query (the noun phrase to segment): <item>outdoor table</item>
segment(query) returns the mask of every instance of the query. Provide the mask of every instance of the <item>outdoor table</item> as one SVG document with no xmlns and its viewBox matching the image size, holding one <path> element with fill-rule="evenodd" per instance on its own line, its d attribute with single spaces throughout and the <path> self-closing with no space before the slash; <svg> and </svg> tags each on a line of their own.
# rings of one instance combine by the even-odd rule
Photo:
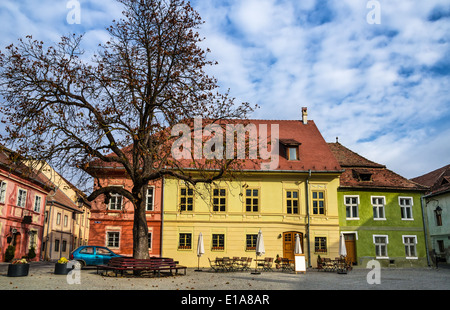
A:
<svg viewBox="0 0 450 310">
<path fill-rule="evenodd" d="M 281 264 L 282 270 L 288 270 L 292 271 L 294 270 L 293 266 L 294 262 L 294 260 L 291 260 L 286 258 L 282 258 L 281 260 Z"/>
<path fill-rule="evenodd" d="M 233 265 L 234 269 L 243 270 L 245 265 L 244 265 L 247 260 L 246 258 L 242 258 L 237 257 L 233 258 Z"/>
</svg>

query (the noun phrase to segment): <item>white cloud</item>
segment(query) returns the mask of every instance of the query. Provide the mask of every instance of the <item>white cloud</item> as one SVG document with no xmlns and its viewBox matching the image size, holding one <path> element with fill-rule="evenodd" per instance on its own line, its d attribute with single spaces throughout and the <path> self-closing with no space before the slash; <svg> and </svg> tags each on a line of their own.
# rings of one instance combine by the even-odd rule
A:
<svg viewBox="0 0 450 310">
<path fill-rule="evenodd" d="M 337 135 L 349 146 L 377 161 L 406 174 L 411 164 L 406 164 L 404 153 L 416 155 L 407 158 L 417 167 L 425 166 L 431 169 L 440 165 L 437 157 L 425 154 L 439 146 L 438 142 L 450 144 L 450 137 L 439 133 L 448 131 L 450 124 L 443 124 L 442 118 L 450 116 L 448 90 L 450 85 L 448 65 L 450 17 L 428 19 L 432 11 L 450 7 L 442 0 L 424 1 L 381 1 L 382 25 L 369 25 L 366 21 L 367 10 L 365 1 L 355 0 L 331 1 L 325 9 L 325 2 L 321 2 L 321 11 L 315 10 L 318 1 L 250 1 L 230 1 L 220 6 L 210 2 L 207 7 L 199 3 L 208 29 L 218 43 L 220 37 L 233 46 L 233 51 L 240 53 L 232 59 L 221 50 L 221 45 L 211 46 L 213 59 L 217 57 L 221 65 L 220 75 L 215 75 L 222 84 L 239 94 L 239 99 L 262 105 L 254 116 L 260 118 L 291 119 L 300 117 L 301 106 L 308 106 L 310 118 L 314 119 L 327 140 L 332 142 Z M 444 129 L 434 130 L 437 124 Z"/>
<path fill-rule="evenodd" d="M 444 120 L 450 116 L 450 100 L 447 93 L 450 88 L 450 19 L 448 15 L 450 8 L 447 0 L 414 1 L 410 0 L 381 0 L 381 25 L 369 25 L 366 21 L 367 10 L 365 0 L 320 1 L 316 0 L 244 0 L 210 1 L 192 0 L 193 5 L 206 23 L 199 32 L 206 37 L 203 46 L 211 48 L 211 59 L 218 60 L 219 64 L 207 71 L 218 79 L 224 91 L 229 88 L 237 99 L 262 106 L 253 116 L 259 118 L 284 119 L 301 119 L 301 106 L 308 106 L 310 118 L 315 120 L 327 141 L 333 141 L 338 135 L 343 144 L 375 161 L 385 164 L 396 172 L 412 176 L 408 171 L 419 171 L 422 167 L 437 168 L 447 160 L 450 124 Z M 87 51 L 95 50 L 100 42 L 108 38 L 104 28 L 121 16 L 121 9 L 115 1 L 81 0 L 82 25 L 68 25 L 66 21 L 66 1 L 55 0 L 25 1 L 2 0 L 0 4 L 0 18 L 2 22 L 1 51 L 7 45 L 28 34 L 45 41 L 58 41 L 61 35 L 72 32 L 86 33 L 84 46 Z"/>
</svg>

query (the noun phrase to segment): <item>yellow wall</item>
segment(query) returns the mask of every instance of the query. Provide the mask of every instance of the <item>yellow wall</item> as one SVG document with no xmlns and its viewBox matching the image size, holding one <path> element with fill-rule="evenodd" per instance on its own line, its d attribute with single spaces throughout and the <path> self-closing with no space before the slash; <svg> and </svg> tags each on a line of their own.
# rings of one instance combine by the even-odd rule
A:
<svg viewBox="0 0 450 310">
<path fill-rule="evenodd" d="M 255 251 L 246 251 L 246 234 L 257 234 L 260 228 L 263 234 L 266 253 L 263 257 L 270 257 L 283 256 L 283 232 L 294 231 L 302 232 L 306 236 L 307 215 L 306 208 L 306 183 L 307 173 L 255 173 L 231 182 L 216 182 L 217 187 L 227 188 L 227 201 L 226 212 L 214 212 L 212 208 L 210 185 L 199 184 L 196 188 L 193 212 L 178 210 L 180 190 L 180 186 L 184 186 L 184 182 L 173 179 L 166 179 L 164 185 L 163 237 L 162 256 L 175 258 L 184 266 L 197 267 L 198 259 L 196 255 L 198 236 L 201 231 L 203 236 L 205 253 L 200 260 L 200 267 L 209 267 L 208 258 L 213 259 L 217 257 L 251 257 L 255 260 Z M 311 190 L 321 190 L 325 191 L 326 215 L 310 215 L 310 230 L 311 262 L 315 267 L 317 257 L 314 253 L 314 236 L 327 237 L 328 254 L 321 257 L 334 257 L 338 255 L 339 226 L 337 200 L 337 188 L 339 184 L 338 174 L 312 174 L 310 179 L 310 203 L 312 207 Z M 260 189 L 259 212 L 246 212 L 245 203 L 245 186 Z M 287 214 L 285 198 L 287 190 L 299 190 L 299 214 L 293 215 Z M 225 234 L 225 246 L 224 250 L 211 251 L 211 244 L 212 234 Z M 179 233 L 192 233 L 192 249 L 178 249 Z M 307 253 L 307 239 L 305 237 L 303 253 Z"/>
</svg>

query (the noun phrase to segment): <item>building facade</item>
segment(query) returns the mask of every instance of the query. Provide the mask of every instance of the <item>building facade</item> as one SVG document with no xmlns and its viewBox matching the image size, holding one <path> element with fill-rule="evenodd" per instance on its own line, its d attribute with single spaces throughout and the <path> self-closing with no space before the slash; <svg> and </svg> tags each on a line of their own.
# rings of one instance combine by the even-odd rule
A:
<svg viewBox="0 0 450 310">
<path fill-rule="evenodd" d="M 87 202 L 85 194 L 78 189 L 66 179 L 59 174 L 51 167 L 46 163 L 42 163 L 37 167 L 42 178 L 53 188 L 46 199 L 42 257 L 45 260 L 54 260 L 63 257 L 68 257 L 70 253 L 79 246 L 88 244 L 89 234 L 90 203 Z"/>
<path fill-rule="evenodd" d="M 274 169 L 264 170 L 250 161 L 243 159 L 243 170 L 233 179 L 220 181 L 210 185 L 199 184 L 194 188 L 179 180 L 168 178 L 164 179 L 163 237 L 162 256 L 173 257 L 182 264 L 188 266 L 209 266 L 209 261 L 219 257 L 251 257 L 254 261 L 257 236 L 260 229 L 263 235 L 265 250 L 264 257 L 283 257 L 293 259 L 295 235 L 299 233 L 303 251 L 310 266 L 317 266 L 317 256 L 334 258 L 338 256 L 339 242 L 339 223 L 337 191 L 341 169 L 313 121 L 307 121 L 305 108 L 302 120 L 280 121 L 250 120 L 246 123 L 258 128 L 279 128 L 279 137 L 275 140 L 279 147 L 278 165 Z M 203 237 L 205 253 L 198 261 L 197 253 L 198 237 L 201 232 Z M 268 136 L 273 137 L 274 132 L 270 131 Z"/>
<path fill-rule="evenodd" d="M 426 243 L 423 225 L 424 224 L 422 210 L 421 197 L 427 188 L 408 180 L 389 170 L 383 165 L 371 161 L 353 152 L 337 142 L 328 144 L 344 171 L 341 177 L 337 196 L 339 208 L 340 231 L 344 235 L 348 258 L 356 265 L 366 266 L 368 261 L 373 260 L 379 261 L 382 267 L 402 267 L 427 266 L 427 258 Z"/>
<path fill-rule="evenodd" d="M 44 227 L 44 214 L 46 197 L 50 190 L 43 179 L 20 162 L 21 163 L 13 163 L 9 158 L 9 154 L 2 151 L 0 154 L 0 261 L 5 261 L 6 256 L 10 258 L 20 258 L 31 255 L 30 251 L 35 253 L 33 260 L 38 260 L 41 254 L 42 238 Z M 11 255 L 6 255 L 6 252 L 11 250 Z"/>
<path fill-rule="evenodd" d="M 435 259 L 437 258 L 441 261 L 445 261 L 450 264 L 450 165 L 448 165 L 418 177 L 412 179 L 412 180 L 429 188 L 424 197 L 424 205 L 426 218 L 427 228 L 428 243 L 430 254 L 430 258 Z"/>
<path fill-rule="evenodd" d="M 120 195 L 111 195 L 111 199 L 106 203 L 103 195 L 91 202 L 91 216 L 89 220 L 89 245 L 106 246 L 118 254 L 129 256 L 133 256 L 133 237 L 134 207 L 132 203 Z M 157 181 L 148 185 L 146 191 L 146 214 L 148 229 L 148 236 L 149 254 L 152 258 L 160 256 L 161 252 L 160 246 L 161 242 L 161 225 L 162 221 L 161 217 L 162 201 L 162 181 Z M 126 188 L 131 191 L 132 186 L 132 182 L 124 176 L 124 171 L 120 169 L 106 169 L 103 167 L 91 167 L 103 186 L 118 186 Z"/>
</svg>

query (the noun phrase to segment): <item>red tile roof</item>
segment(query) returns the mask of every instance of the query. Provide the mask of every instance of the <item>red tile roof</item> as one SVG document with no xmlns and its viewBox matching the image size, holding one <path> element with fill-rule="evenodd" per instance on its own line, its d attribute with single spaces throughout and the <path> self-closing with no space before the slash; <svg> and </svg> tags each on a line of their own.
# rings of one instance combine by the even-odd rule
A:
<svg viewBox="0 0 450 310">
<path fill-rule="evenodd" d="M 271 135 L 271 127 L 278 125 L 279 131 L 279 163 L 275 171 L 295 171 L 306 172 L 310 170 L 314 172 L 342 172 L 342 168 L 330 150 L 329 146 L 323 138 L 313 120 L 309 120 L 307 124 L 303 124 L 302 120 L 256 120 L 223 120 L 216 123 L 220 125 L 233 124 L 254 124 L 259 134 L 260 125 L 267 125 L 267 139 L 270 143 Z M 241 168 L 245 171 L 261 170 L 261 162 L 270 162 L 270 160 L 255 160 L 245 159 L 240 161 Z M 298 152 L 299 156 L 298 160 L 287 160 L 284 149 L 285 145 L 298 146 Z M 113 167 L 120 168 L 118 164 L 110 164 L 97 160 L 90 164 L 91 169 L 102 169 L 102 167 Z M 191 167 L 192 163 L 190 160 L 184 160 L 183 167 Z M 268 149 L 270 150 L 271 146 L 269 142 Z M 226 140 L 224 131 L 224 142 Z M 206 122 L 203 119 L 203 126 Z"/>
<path fill-rule="evenodd" d="M 328 143 L 331 150 L 338 160 L 345 172 L 340 176 L 340 186 L 344 188 L 371 189 L 379 189 L 386 190 L 390 189 L 403 190 L 410 190 L 425 191 L 426 187 L 420 185 L 403 177 L 388 169 L 385 166 L 369 160 L 343 146 L 339 142 L 335 143 Z"/>
<path fill-rule="evenodd" d="M 52 201 L 60 205 L 79 212 L 79 209 L 75 203 L 63 192 L 48 178 L 41 172 L 36 170 L 29 167 L 19 160 L 11 160 L 9 156 L 14 156 L 14 152 L 5 148 L 6 147 L 1 146 L 0 157 L 0 167 L 20 177 L 28 180 L 40 186 L 48 192 L 47 198 L 47 202 Z"/>
<path fill-rule="evenodd" d="M 440 168 L 418 177 L 411 179 L 413 181 L 423 185 L 429 187 L 429 191 L 425 194 L 431 194 L 433 195 L 450 191 L 450 164 Z"/>
</svg>

